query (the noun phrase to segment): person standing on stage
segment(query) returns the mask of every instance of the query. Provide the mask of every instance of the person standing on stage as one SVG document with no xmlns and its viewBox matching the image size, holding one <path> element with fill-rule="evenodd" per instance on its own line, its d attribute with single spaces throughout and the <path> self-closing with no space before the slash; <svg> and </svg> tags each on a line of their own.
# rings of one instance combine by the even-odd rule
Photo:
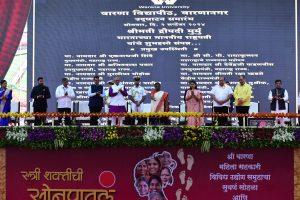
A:
<svg viewBox="0 0 300 200">
<path fill-rule="evenodd" d="M 233 92 L 230 86 L 226 84 L 225 83 L 225 78 L 222 76 L 220 76 L 219 79 L 219 84 L 215 85 L 212 89 L 210 93 L 211 96 L 213 100 L 213 111 L 216 113 L 224 113 L 228 114 L 228 110 L 230 106 L 230 100 L 233 95 Z M 228 117 L 217 117 L 218 125 L 220 126 L 224 126 L 228 125 Z"/>
<path fill-rule="evenodd" d="M 12 90 L 7 88 L 7 82 L 6 80 L 2 80 L 1 82 L 0 95 L 0 113 L 9 113 L 11 109 Z M 4 118 L 0 118 L 0 126 L 8 126 L 10 119 L 11 118 L 8 117 Z"/>
<path fill-rule="evenodd" d="M 161 91 L 161 84 L 157 82 L 154 85 L 154 87 L 155 89 L 151 91 L 151 112 L 168 112 L 169 110 L 168 92 Z"/>
<path fill-rule="evenodd" d="M 169 101 L 168 96 L 169 96 L 168 92 L 161 91 L 161 84 L 157 82 L 153 85 L 155 89 L 151 91 L 150 98 L 151 96 L 151 112 L 168 112 L 169 110 Z M 169 124 L 169 119 L 165 117 L 161 117 L 161 119 L 154 118 L 152 121 L 153 124 L 159 124 L 159 120 L 161 124 Z"/>
<path fill-rule="evenodd" d="M 236 86 L 234 91 L 234 95 L 236 108 L 236 112 L 239 113 L 246 114 L 249 112 L 250 104 L 250 100 L 252 93 L 252 87 L 247 83 L 244 75 L 241 75 L 239 78 L 239 82 Z M 243 126 L 243 117 L 238 117 L 239 122 L 239 126 Z M 247 127 L 247 120 L 248 118 L 246 116 L 245 120 L 245 124 Z"/>
<path fill-rule="evenodd" d="M 131 101 L 131 108 L 132 112 L 143 112 L 143 103 L 146 98 L 146 90 L 140 84 L 140 78 L 139 76 L 135 76 L 134 79 L 134 86 L 130 88 L 128 94 L 129 98 Z M 142 123 L 142 121 L 144 120 L 140 119 L 135 122 L 137 123 Z"/>
<path fill-rule="evenodd" d="M 38 112 L 43 113 L 47 112 L 47 99 L 51 98 L 50 92 L 48 87 L 44 85 L 44 82 L 43 77 L 40 77 L 36 80 L 38 81 L 38 85 L 34 86 L 31 92 L 31 97 L 34 101 L 33 102 L 33 112 L 36 113 Z M 44 124 L 45 120 L 45 117 L 35 117 L 35 125 L 39 125 Z"/>
<path fill-rule="evenodd" d="M 132 112 L 143 112 L 143 103 L 146 98 L 146 89 L 145 91 L 144 87 L 140 86 L 140 77 L 136 76 L 135 78 L 134 76 L 134 86 L 130 88 L 128 94 L 131 101 L 131 106 Z"/>
<path fill-rule="evenodd" d="M 190 83 L 190 88 L 191 89 L 187 90 L 186 95 L 185 97 L 186 101 L 187 112 L 199 112 L 199 113 L 203 112 L 204 108 L 204 104 L 202 94 L 200 90 L 198 89 L 197 88 L 196 81 L 192 80 L 188 83 Z M 190 126 L 200 126 L 204 125 L 204 120 L 202 117 L 197 118 L 192 116 L 189 116 L 187 119 L 187 125 Z"/>
<path fill-rule="evenodd" d="M 270 107 L 271 113 L 286 113 L 286 106 L 285 104 L 287 100 L 288 102 L 288 94 L 287 90 L 281 87 L 282 85 L 282 81 L 280 80 L 276 80 L 275 83 L 275 88 L 269 91 L 268 100 L 271 101 Z M 278 125 L 278 121 L 281 126 L 284 126 L 284 118 L 276 118 L 275 122 L 277 126 Z"/>
<path fill-rule="evenodd" d="M 125 97 L 128 96 L 127 91 L 124 85 L 120 84 L 120 79 L 119 77 L 115 77 L 114 80 L 114 85 L 112 85 L 109 89 L 109 94 L 111 102 L 110 101 L 109 112 L 112 113 L 123 112 L 127 112 L 126 109 L 126 103 Z M 118 125 L 121 126 L 123 125 L 123 117 L 118 117 Z M 113 116 L 112 119 L 111 125 L 116 125 L 116 121 L 117 117 Z"/>
<path fill-rule="evenodd" d="M 94 84 L 91 85 L 88 90 L 89 102 L 88 106 L 89 106 L 90 113 L 100 113 L 102 109 L 103 105 L 103 101 L 104 93 L 103 86 L 99 84 L 99 76 L 94 76 L 93 81 L 94 79 Z M 95 116 L 91 116 L 90 119 L 90 125 L 98 125 L 98 121 L 99 117 Z"/>
<path fill-rule="evenodd" d="M 56 90 L 56 95 L 58 106 L 58 112 L 61 113 L 69 113 L 71 112 L 72 104 L 72 99 L 76 98 L 75 97 L 75 93 L 72 87 L 70 86 L 69 85 L 68 80 L 67 78 L 63 78 L 62 81 L 62 85 L 58 86 Z M 70 125 L 71 123 L 70 117 L 66 115 L 65 120 L 65 125 Z M 61 118 L 59 118 L 59 122 L 61 122 Z"/>
</svg>

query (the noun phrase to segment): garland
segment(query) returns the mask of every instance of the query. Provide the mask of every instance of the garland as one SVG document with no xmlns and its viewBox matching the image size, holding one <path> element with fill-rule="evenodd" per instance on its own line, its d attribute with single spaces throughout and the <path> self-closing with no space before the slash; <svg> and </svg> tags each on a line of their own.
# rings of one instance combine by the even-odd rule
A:
<svg viewBox="0 0 300 200">
<path fill-rule="evenodd" d="M 48 117 L 52 118 L 59 117 L 89 117 L 93 116 L 104 117 L 126 117 L 137 118 L 160 117 L 177 117 L 175 118 L 184 117 L 207 117 L 205 118 L 212 117 L 214 118 L 219 117 L 244 117 L 267 118 L 274 118 L 278 117 L 285 118 L 299 118 L 300 114 L 296 113 L 251 113 L 247 114 L 235 113 L 210 113 L 188 112 L 151 112 L 139 113 L 141 112 L 125 113 L 87 113 L 81 112 L 61 113 L 54 112 L 40 113 L 31 113 L 25 112 L 23 113 L 0 113 L 0 118 L 12 118 L 10 117 L 19 118 L 44 117 Z"/>
</svg>

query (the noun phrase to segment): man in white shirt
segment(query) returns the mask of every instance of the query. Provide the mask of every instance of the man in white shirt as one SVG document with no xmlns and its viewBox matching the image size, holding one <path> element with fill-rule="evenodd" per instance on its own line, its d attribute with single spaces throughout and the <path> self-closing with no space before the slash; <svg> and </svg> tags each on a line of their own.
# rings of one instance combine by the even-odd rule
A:
<svg viewBox="0 0 300 200">
<path fill-rule="evenodd" d="M 270 104 L 271 109 L 271 113 L 286 113 L 287 111 L 285 103 L 288 101 L 288 94 L 287 90 L 281 87 L 282 85 L 282 81 L 280 80 L 276 80 L 275 83 L 275 88 L 269 91 L 268 100 L 271 101 L 271 106 Z M 276 118 L 275 123 L 276 125 L 280 124 L 282 127 L 284 124 L 284 118 Z M 279 120 L 279 124 L 278 122 Z"/>
<path fill-rule="evenodd" d="M 131 108 L 132 112 L 143 112 L 143 103 L 146 98 L 146 89 L 145 91 L 144 87 L 140 86 L 140 78 L 139 76 L 135 76 L 134 79 L 134 86 L 130 88 L 128 94 L 129 98 L 131 101 Z M 141 121 L 143 120 L 139 120 L 139 122 Z"/>
<path fill-rule="evenodd" d="M 147 95 L 145 90 L 144 87 L 140 86 L 140 77 L 136 76 L 138 77 L 134 77 L 134 82 L 135 80 L 134 86 L 130 88 L 128 94 L 131 101 L 131 106 L 132 112 L 143 112 L 143 103 Z"/>
<path fill-rule="evenodd" d="M 230 106 L 230 100 L 233 94 L 232 88 L 226 84 L 225 83 L 225 78 L 222 76 L 220 76 L 219 79 L 219 84 L 215 85 L 210 92 L 210 94 L 213 100 L 213 109 L 215 113 L 227 113 L 228 115 L 228 110 Z M 217 119 L 219 127 L 220 126 L 224 126 L 228 125 L 228 117 L 218 117 Z"/>
<path fill-rule="evenodd" d="M 110 101 L 109 112 L 112 113 L 116 113 L 120 112 L 122 113 L 127 112 L 126 107 L 127 102 L 125 99 L 126 96 L 128 96 L 127 91 L 124 85 L 120 84 L 120 79 L 119 77 L 115 77 L 114 80 L 114 85 L 112 85 L 109 89 L 109 94 L 111 102 Z M 118 125 L 121 126 L 123 125 L 123 117 L 118 117 Z M 113 116 L 115 117 L 112 117 L 112 121 L 111 125 L 116 125 L 116 121 L 117 117 Z"/>
<path fill-rule="evenodd" d="M 58 106 L 58 112 L 61 113 L 69 113 L 71 112 L 72 104 L 72 99 L 75 98 L 75 93 L 72 87 L 68 86 L 68 80 L 67 78 L 63 78 L 62 81 L 62 85 L 58 86 L 56 90 L 56 95 Z M 70 117 L 65 117 L 65 125 L 70 125 L 71 123 Z M 59 122 L 61 122 L 61 118 L 59 118 Z"/>
</svg>

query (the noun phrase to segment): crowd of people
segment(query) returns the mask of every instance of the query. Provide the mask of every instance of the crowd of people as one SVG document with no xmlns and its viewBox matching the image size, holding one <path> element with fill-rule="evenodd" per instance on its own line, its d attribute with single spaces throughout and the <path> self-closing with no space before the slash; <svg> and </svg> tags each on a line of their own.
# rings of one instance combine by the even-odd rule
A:
<svg viewBox="0 0 300 200">
<path fill-rule="evenodd" d="M 107 82 L 107 88 L 105 91 L 104 86 L 100 85 L 100 79 L 98 75 L 93 78 L 94 83 L 88 87 L 89 107 L 90 113 L 96 113 L 100 112 L 104 106 L 106 112 L 116 113 L 121 112 L 127 112 L 127 102 L 130 100 L 132 112 L 143 112 L 143 104 L 146 99 L 148 94 L 150 94 L 151 104 L 151 112 L 169 112 L 169 96 L 168 92 L 161 90 L 161 83 L 155 82 L 153 91 L 147 92 L 141 85 L 141 78 L 137 76 L 134 79 L 134 85 L 128 89 L 122 84 L 119 77 L 116 77 L 112 80 Z M 250 101 L 252 93 L 252 87 L 246 81 L 245 76 L 239 76 L 239 83 L 235 86 L 234 91 L 222 75 L 220 76 L 216 85 L 212 87 L 211 91 L 208 93 L 211 97 L 213 102 L 213 112 L 218 113 L 228 113 L 233 111 L 233 102 L 234 102 L 237 113 L 249 113 Z M 70 86 L 67 78 L 62 78 L 62 84 L 56 88 L 55 96 L 57 100 L 57 111 L 60 113 L 71 113 L 72 101 L 75 97 L 75 93 L 72 87 Z M 44 85 L 44 80 L 42 76 L 37 79 L 38 84 L 32 88 L 30 97 L 33 99 L 33 112 L 47 112 L 47 99 L 52 98 L 48 87 Z M 268 97 L 271 112 L 276 113 L 286 112 L 286 101 L 288 101 L 288 93 L 286 89 L 282 88 L 282 80 L 275 80 L 275 88 L 270 90 Z M 204 106 L 203 94 L 197 87 L 196 81 L 192 80 L 189 83 L 189 87 L 185 92 L 184 99 L 187 112 L 203 112 Z M 7 82 L 2 79 L 0 91 L 0 112 L 5 113 L 10 112 L 10 106 L 12 98 L 12 89 L 7 88 Z M 205 124 L 204 119 L 200 117 L 195 117 L 191 116 L 187 118 L 187 125 L 192 126 L 201 126 Z M 123 126 L 124 117 L 111 117 L 111 125 L 116 125 Z M 219 126 L 226 126 L 231 124 L 227 117 L 218 117 L 216 120 Z M 155 118 L 150 121 L 154 124 L 168 124 L 168 118 Z M 45 123 L 45 117 L 35 117 L 35 125 L 40 125 Z M 95 116 L 91 116 L 90 121 L 90 125 L 99 125 L 99 118 Z M 7 126 L 9 122 L 9 118 L 0 118 L 0 126 Z M 247 118 L 238 118 L 238 122 L 239 126 L 247 125 Z M 67 115 L 64 119 L 65 125 L 71 125 L 71 119 Z M 276 123 L 284 124 L 283 118 L 276 120 Z M 63 120 L 59 117 L 59 123 Z"/>
</svg>

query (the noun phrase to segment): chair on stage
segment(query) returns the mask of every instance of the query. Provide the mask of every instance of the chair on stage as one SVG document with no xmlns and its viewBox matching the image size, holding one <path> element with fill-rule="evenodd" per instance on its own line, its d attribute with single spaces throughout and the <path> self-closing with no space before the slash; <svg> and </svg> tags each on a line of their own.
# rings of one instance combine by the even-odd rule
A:
<svg viewBox="0 0 300 200">
<path fill-rule="evenodd" d="M 260 102 L 258 101 L 256 102 L 250 102 L 249 112 L 248 112 L 249 114 L 254 113 L 259 113 L 260 111 Z M 235 126 L 239 125 L 238 124 L 238 119 L 239 118 L 235 117 L 230 121 L 232 121 L 232 125 Z M 254 119 L 252 118 L 254 117 L 249 117 L 248 120 L 248 125 L 250 124 L 250 120 Z M 234 102 L 234 106 L 235 108 L 235 104 Z"/>
<path fill-rule="evenodd" d="M 151 103 L 144 103 L 143 106 L 143 110 L 144 114 L 146 112 L 151 112 Z"/>
<path fill-rule="evenodd" d="M 33 100 L 29 100 L 27 103 L 27 112 L 32 113 L 33 113 Z M 31 125 L 33 122 L 34 124 L 35 118 L 33 117 L 28 117 L 24 119 L 25 124 Z"/>
<path fill-rule="evenodd" d="M 288 101 L 285 102 L 285 108 L 286 106 L 285 112 L 288 113 L 290 112 L 290 102 Z M 291 125 L 291 118 L 289 118 L 285 117 L 284 119 L 284 123 L 288 125 Z"/>
<path fill-rule="evenodd" d="M 260 111 L 260 103 L 259 101 L 257 102 L 250 102 L 249 113 L 249 114 L 254 113 L 259 113 Z M 250 120 L 254 117 L 248 117 L 248 122 L 247 120 L 248 127 L 250 124 Z"/>
<path fill-rule="evenodd" d="M 14 113 L 20 113 L 20 104 L 19 100 L 18 102 L 15 101 L 11 101 L 11 111 L 9 112 Z M 20 124 L 20 118 L 11 117 L 10 121 L 15 124 L 21 125 Z"/>
<path fill-rule="evenodd" d="M 259 101 L 257 102 L 250 102 L 249 114 L 250 113 L 259 113 L 260 111 L 260 102 Z"/>
<path fill-rule="evenodd" d="M 290 104 L 288 100 L 286 103 L 285 101 L 286 113 L 288 113 L 290 112 Z M 284 123 L 288 125 L 291 125 L 291 118 L 284 118 Z"/>
<path fill-rule="evenodd" d="M 78 101 L 75 106 L 76 106 L 75 112 L 84 113 L 90 113 L 89 106 L 88 107 L 89 101 Z M 76 122 L 80 123 L 78 124 L 83 124 L 90 123 L 90 117 L 86 117 L 80 116 L 81 117 L 76 117 Z"/>
<path fill-rule="evenodd" d="M 182 113 L 187 112 L 186 106 L 187 105 L 183 102 L 179 104 L 179 112 Z M 182 125 L 186 125 L 187 121 L 186 117 L 180 117 L 179 120 L 179 124 Z"/>
</svg>

